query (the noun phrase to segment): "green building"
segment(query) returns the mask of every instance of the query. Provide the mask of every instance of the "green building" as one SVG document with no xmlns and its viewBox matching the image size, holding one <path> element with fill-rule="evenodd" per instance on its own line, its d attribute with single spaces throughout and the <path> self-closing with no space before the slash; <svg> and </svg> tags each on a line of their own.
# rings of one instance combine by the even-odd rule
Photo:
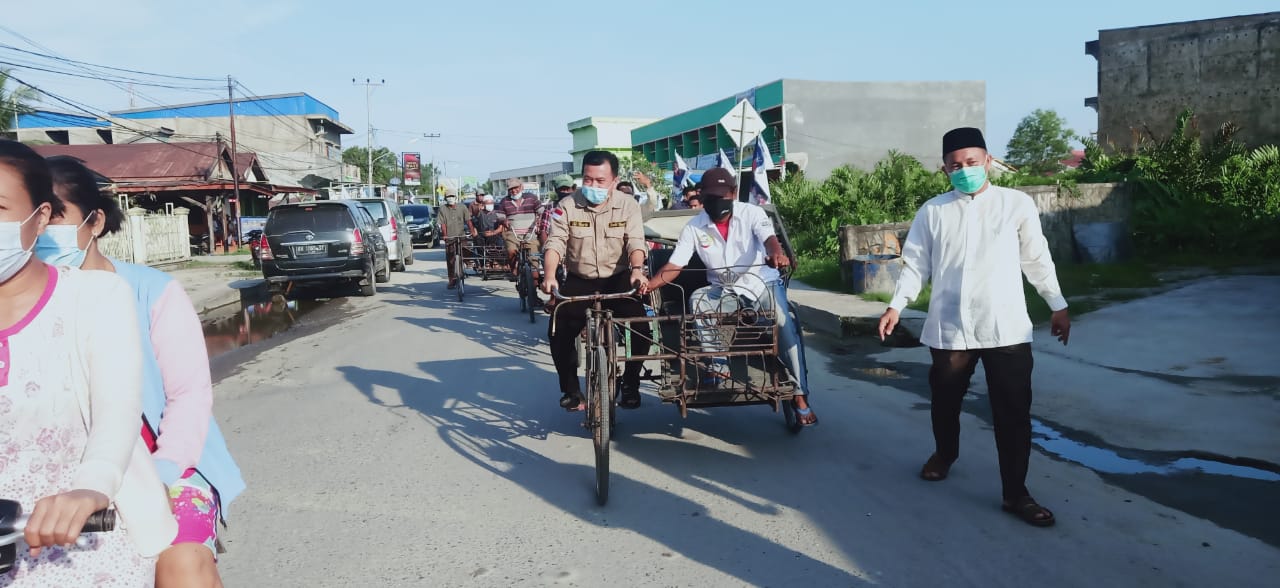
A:
<svg viewBox="0 0 1280 588">
<path fill-rule="evenodd" d="M 985 83 L 980 81 L 938 82 L 833 82 L 781 79 L 636 128 L 631 134 L 633 149 L 664 169 L 672 169 L 676 152 L 695 170 L 714 168 L 719 150 L 734 158 L 735 143 L 718 122 L 743 98 L 753 105 L 767 127 L 762 134 L 775 163 L 788 162 L 815 179 L 825 178 L 834 168 L 849 164 L 869 170 L 891 150 L 903 151 L 929 165 L 940 162 L 940 139 L 947 130 L 965 125 L 985 129 Z M 749 163 L 750 153 L 738 154 Z"/>
<path fill-rule="evenodd" d="M 570 153 L 573 158 L 572 174 L 580 177 L 583 157 L 586 153 L 593 150 L 602 150 L 611 152 L 621 157 L 632 155 L 632 129 L 654 122 L 652 118 L 633 118 L 592 116 L 568 123 L 567 127 L 573 138 L 573 147 Z"/>
</svg>

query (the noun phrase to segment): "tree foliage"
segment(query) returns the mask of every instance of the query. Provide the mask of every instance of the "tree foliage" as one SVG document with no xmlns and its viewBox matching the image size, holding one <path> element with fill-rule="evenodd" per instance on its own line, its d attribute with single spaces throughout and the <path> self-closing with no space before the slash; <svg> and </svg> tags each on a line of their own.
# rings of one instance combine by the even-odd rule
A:
<svg viewBox="0 0 1280 588">
<path fill-rule="evenodd" d="M 373 183 L 377 185 L 388 185 L 392 178 L 401 178 L 401 171 L 396 154 L 386 147 L 376 147 L 373 152 Z M 344 163 L 356 166 L 360 169 L 362 182 L 368 182 L 368 152 L 365 147 L 353 146 L 342 151 L 342 159 Z"/>
<path fill-rule="evenodd" d="M 664 172 L 659 166 L 641 155 L 637 154 L 630 156 L 623 156 L 619 157 L 620 170 L 619 175 L 620 180 L 636 183 L 635 172 L 642 173 L 649 178 L 656 190 L 661 193 L 662 197 L 669 197 L 671 190 L 671 184 L 665 179 Z"/>
<path fill-rule="evenodd" d="M 27 86 L 15 83 L 10 83 L 10 69 L 0 69 L 0 130 L 9 130 L 16 127 L 16 117 L 21 114 L 26 114 L 32 112 L 32 104 L 38 101 L 39 95 L 34 89 Z"/>
<path fill-rule="evenodd" d="M 1037 109 L 1021 120 L 1007 146 L 1006 160 L 1025 173 L 1039 175 L 1055 173 L 1064 170 L 1061 162 L 1071 156 L 1071 141 L 1077 138 L 1077 134 L 1066 128 L 1066 121 L 1053 110 Z"/>
</svg>

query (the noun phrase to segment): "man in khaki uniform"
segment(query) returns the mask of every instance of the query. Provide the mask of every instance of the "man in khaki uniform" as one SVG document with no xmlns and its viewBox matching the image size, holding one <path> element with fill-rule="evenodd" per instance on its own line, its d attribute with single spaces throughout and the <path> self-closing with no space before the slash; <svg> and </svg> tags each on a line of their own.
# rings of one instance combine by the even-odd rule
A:
<svg viewBox="0 0 1280 588">
<path fill-rule="evenodd" d="M 542 289 L 549 294 L 557 287 L 562 295 L 575 296 L 626 292 L 646 282 L 645 266 L 647 250 L 640 207 L 634 198 L 615 190 L 618 181 L 619 163 L 616 155 L 603 151 L 590 151 L 583 158 L 583 187 L 568 198 L 562 199 L 551 213 L 551 228 L 544 250 L 545 275 Z M 556 311 L 554 328 L 549 324 L 550 348 L 562 391 L 561 406 L 570 410 L 577 409 L 582 401 L 574 342 L 585 326 L 589 302 L 567 303 Z M 627 362 L 622 378 L 619 405 L 625 408 L 637 408 L 640 403 L 639 385 L 642 362 Z M 627 298 L 602 302 L 618 317 L 644 317 L 645 309 L 638 299 Z M 633 323 L 631 327 L 635 335 L 646 341 L 650 334 L 648 323 Z M 557 271 L 562 261 L 566 272 L 564 285 L 559 285 Z"/>
</svg>

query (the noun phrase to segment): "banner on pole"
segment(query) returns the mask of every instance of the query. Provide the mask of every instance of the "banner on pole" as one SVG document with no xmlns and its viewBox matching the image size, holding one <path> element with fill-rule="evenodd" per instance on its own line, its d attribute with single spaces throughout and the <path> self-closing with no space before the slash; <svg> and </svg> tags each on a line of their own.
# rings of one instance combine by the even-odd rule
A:
<svg viewBox="0 0 1280 588">
<path fill-rule="evenodd" d="M 403 184 L 406 186 L 417 186 L 421 185 L 421 158 L 420 153 L 411 153 L 407 152 L 402 154 L 403 166 Z"/>
</svg>

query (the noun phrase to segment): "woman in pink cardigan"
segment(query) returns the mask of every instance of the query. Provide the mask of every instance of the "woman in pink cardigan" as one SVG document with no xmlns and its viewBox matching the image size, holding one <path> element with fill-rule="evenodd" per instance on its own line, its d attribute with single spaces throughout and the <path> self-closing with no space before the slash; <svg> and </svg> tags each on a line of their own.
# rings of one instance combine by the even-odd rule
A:
<svg viewBox="0 0 1280 588">
<path fill-rule="evenodd" d="M 0 576 L 0 586 L 152 586 L 155 556 L 170 543 L 178 530 L 158 475 L 139 433 L 141 408 L 142 354 L 129 285 L 111 274 L 52 267 L 32 258 L 33 245 L 60 204 L 53 194 L 49 173 L 44 160 L 27 146 L 0 139 L 0 497 L 19 501 L 31 515 L 24 537 L 31 550 L 20 553 L 13 570 Z M 113 505 L 127 529 L 89 536 L 85 547 L 63 548 L 75 542 L 89 514 Z"/>
<path fill-rule="evenodd" d="M 63 214 L 55 215 L 36 245 L 35 255 L 49 264 L 115 273 L 129 284 L 134 295 L 143 353 L 143 433 L 162 481 L 169 487 L 171 506 L 180 528 L 172 546 L 161 554 L 157 561 L 156 588 L 216 588 L 222 585 L 216 566 L 219 521 L 228 506 L 246 486 L 212 413 L 213 394 L 206 347 L 199 318 L 181 284 L 160 270 L 107 258 L 98 247 L 99 237 L 118 231 L 125 219 L 116 201 L 100 191 L 96 175 L 79 161 L 68 157 L 51 157 L 46 161 L 53 179 L 54 193 L 65 206 Z"/>
</svg>

